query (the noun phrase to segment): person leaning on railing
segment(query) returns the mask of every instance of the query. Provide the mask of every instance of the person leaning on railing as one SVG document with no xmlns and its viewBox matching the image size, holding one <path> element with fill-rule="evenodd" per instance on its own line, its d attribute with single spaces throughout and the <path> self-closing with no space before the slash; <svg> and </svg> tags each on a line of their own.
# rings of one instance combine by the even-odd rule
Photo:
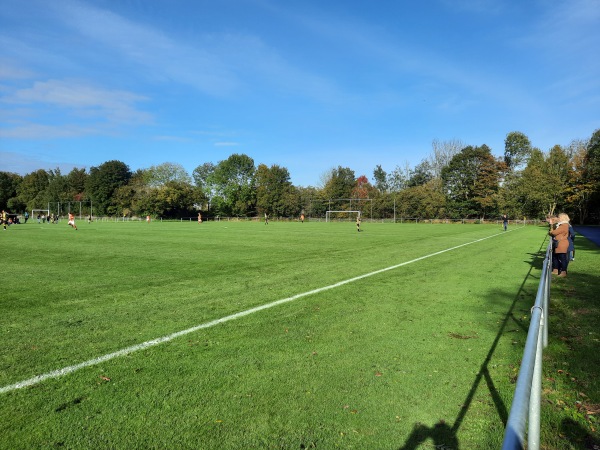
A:
<svg viewBox="0 0 600 450">
<path fill-rule="evenodd" d="M 556 224 L 556 228 L 550 230 L 549 233 L 556 241 L 556 245 L 553 251 L 556 256 L 557 257 L 552 259 L 557 261 L 557 267 L 553 267 L 553 274 L 555 274 L 559 277 L 566 277 L 567 275 L 568 260 L 567 255 L 569 248 L 569 241 L 568 237 L 569 233 L 569 215 L 562 213 L 558 215 L 558 221 Z"/>
</svg>

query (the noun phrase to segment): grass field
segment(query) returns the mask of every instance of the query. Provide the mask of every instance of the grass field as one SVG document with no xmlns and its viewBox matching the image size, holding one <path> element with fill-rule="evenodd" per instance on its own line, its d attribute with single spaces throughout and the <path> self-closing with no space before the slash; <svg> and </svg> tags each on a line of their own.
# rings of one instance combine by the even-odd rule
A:
<svg viewBox="0 0 600 450">
<path fill-rule="evenodd" d="M 63 224 L 14 226 L 0 236 L 2 297 L 0 308 L 0 448 L 162 448 L 225 449 L 255 448 L 458 449 L 499 448 L 508 414 L 547 240 L 543 228 L 530 226 L 503 231 L 496 225 L 449 225 L 365 224 L 359 234 L 352 223 L 245 223 L 233 222 L 187 223 L 82 223 L 77 232 Z M 89 361 L 89 366 L 18 389 L 12 387 L 33 377 Z M 600 257 L 593 247 L 579 253 L 578 267 L 596 267 Z M 130 348 L 138 351 L 100 361 L 103 355 Z M 166 341 L 140 350 L 137 345 L 163 337 Z M 289 301 L 261 310 L 251 310 L 284 299 Z M 549 448 L 579 448 L 559 441 Z M 558 280 L 565 290 L 569 280 Z M 195 330 L 176 337 L 172 333 Z"/>
</svg>

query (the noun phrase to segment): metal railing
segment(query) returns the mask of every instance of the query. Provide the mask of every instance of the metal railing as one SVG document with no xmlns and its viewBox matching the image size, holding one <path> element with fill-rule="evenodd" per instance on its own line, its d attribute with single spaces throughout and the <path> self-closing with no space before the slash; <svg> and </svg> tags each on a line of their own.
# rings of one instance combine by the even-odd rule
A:
<svg viewBox="0 0 600 450">
<path fill-rule="evenodd" d="M 552 244 L 549 242 L 543 264 L 542 271 L 535 302 L 531 310 L 531 320 L 511 408 L 505 432 L 502 450 L 508 450 L 521 449 L 525 448 L 525 429 L 528 424 L 527 441 L 527 450 L 538 450 L 540 446 L 540 420 L 542 376 L 542 353 L 548 342 L 548 307 L 550 295 Z"/>
</svg>

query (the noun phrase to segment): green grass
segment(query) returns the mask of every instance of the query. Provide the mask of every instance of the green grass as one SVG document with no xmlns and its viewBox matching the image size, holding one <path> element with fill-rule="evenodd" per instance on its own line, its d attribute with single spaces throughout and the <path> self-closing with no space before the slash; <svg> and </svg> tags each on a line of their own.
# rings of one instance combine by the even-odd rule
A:
<svg viewBox="0 0 600 450">
<path fill-rule="evenodd" d="M 236 222 L 184 223 L 125 223 L 80 223 L 78 232 L 63 224 L 14 226 L 0 236 L 0 247 L 5 260 L 0 270 L 3 293 L 0 308 L 0 388 L 17 382 L 255 307 L 333 284 L 496 234 L 500 235 L 186 335 L 180 338 L 22 389 L 0 394 L 0 448 L 360 448 L 499 448 L 513 393 L 546 243 L 543 228 L 527 227 L 503 233 L 497 225 L 435 225 L 363 224 L 364 232 L 356 233 L 353 223 L 240 223 Z M 571 278 L 558 281 L 562 289 L 574 282 L 578 269 L 597 267 L 598 253 L 581 250 Z M 554 449 L 562 442 L 571 443 L 569 436 L 555 439 Z M 552 428 L 564 410 L 549 418 Z M 586 418 L 574 417 L 575 422 L 587 426 Z"/>
</svg>

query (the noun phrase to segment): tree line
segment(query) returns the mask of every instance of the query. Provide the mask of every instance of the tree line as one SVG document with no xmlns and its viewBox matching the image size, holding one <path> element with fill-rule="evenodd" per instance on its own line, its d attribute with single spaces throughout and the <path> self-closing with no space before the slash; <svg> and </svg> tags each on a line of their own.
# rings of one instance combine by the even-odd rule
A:
<svg viewBox="0 0 600 450">
<path fill-rule="evenodd" d="M 75 168 L 65 175 L 59 170 L 39 170 L 23 175 L 0 171 L 0 208 L 17 213 L 62 205 L 62 213 L 73 204 L 83 204 L 87 214 L 92 204 L 94 215 L 131 216 L 174 218 L 194 216 L 201 211 L 204 216 L 249 217 L 267 215 L 273 217 L 324 216 L 327 210 L 361 209 L 364 216 L 376 219 L 398 217 L 429 219 L 436 218 L 493 218 L 506 214 L 513 218 L 540 218 L 558 211 L 565 211 L 578 223 L 600 223 L 600 128 L 587 140 L 575 140 L 567 146 L 556 145 L 546 152 L 534 147 L 524 133 L 516 131 L 507 133 L 503 157 L 494 157 L 487 145 L 475 146 L 465 145 L 459 140 L 433 141 L 431 154 L 414 167 L 405 164 L 387 172 L 379 165 L 375 166 L 371 180 L 347 167 L 332 168 L 322 174 L 319 187 L 293 186 L 287 168 L 277 165 L 256 164 L 249 155 L 233 154 L 218 163 L 206 162 L 196 167 L 191 175 L 179 164 L 169 162 L 132 172 L 125 162 L 113 160 L 87 170 Z"/>
</svg>

